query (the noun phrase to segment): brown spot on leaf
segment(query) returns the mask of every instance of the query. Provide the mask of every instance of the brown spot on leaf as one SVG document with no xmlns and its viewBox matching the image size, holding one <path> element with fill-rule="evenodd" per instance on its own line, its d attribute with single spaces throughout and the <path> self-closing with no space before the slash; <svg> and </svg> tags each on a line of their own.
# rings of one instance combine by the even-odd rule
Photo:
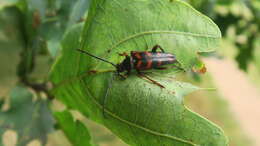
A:
<svg viewBox="0 0 260 146">
<path fill-rule="evenodd" d="M 90 74 L 95 74 L 99 71 L 95 70 L 91 70 L 87 72 Z"/>
<path fill-rule="evenodd" d="M 196 72 L 202 74 L 206 73 L 207 69 L 205 66 L 204 67 L 200 69 L 195 71 Z"/>
</svg>

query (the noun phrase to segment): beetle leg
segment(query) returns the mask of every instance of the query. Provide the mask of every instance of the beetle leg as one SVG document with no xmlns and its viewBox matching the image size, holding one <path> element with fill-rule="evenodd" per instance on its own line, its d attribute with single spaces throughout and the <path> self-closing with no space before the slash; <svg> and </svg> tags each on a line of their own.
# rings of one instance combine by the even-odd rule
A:
<svg viewBox="0 0 260 146">
<path fill-rule="evenodd" d="M 176 65 L 171 66 L 173 67 L 160 67 L 154 68 L 158 70 L 163 70 L 175 68 L 181 71 L 185 71 L 184 72 L 186 71 L 182 68 Z"/>
<path fill-rule="evenodd" d="M 160 70 L 165 70 L 169 68 L 166 67 L 156 67 L 158 68 L 154 68 Z"/>
<path fill-rule="evenodd" d="M 154 84 L 162 88 L 166 88 L 165 87 L 156 81 L 150 78 L 143 73 L 139 72 L 138 73 L 139 76 L 147 79 L 153 83 Z"/>
<path fill-rule="evenodd" d="M 164 53 L 164 49 L 161 49 L 163 48 L 159 45 L 155 45 L 152 49 L 152 52 L 156 53 L 157 49 L 159 48 L 162 52 L 163 53 Z"/>
</svg>

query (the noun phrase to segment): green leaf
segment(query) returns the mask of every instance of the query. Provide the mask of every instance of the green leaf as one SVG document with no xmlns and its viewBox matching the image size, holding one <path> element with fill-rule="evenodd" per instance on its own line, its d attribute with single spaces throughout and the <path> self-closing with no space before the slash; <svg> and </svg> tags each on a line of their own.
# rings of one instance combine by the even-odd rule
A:
<svg viewBox="0 0 260 146">
<path fill-rule="evenodd" d="M 91 138 L 89 133 L 87 129 L 84 125 L 84 124 L 79 121 L 73 121 L 73 118 L 69 111 L 64 111 L 62 112 L 57 112 L 56 111 L 55 116 L 61 128 L 67 136 L 71 143 L 75 146 L 91 146 L 90 139 Z"/>
<path fill-rule="evenodd" d="M 258 70 L 260 71 L 260 38 L 258 37 L 255 41 L 254 39 L 254 45 L 253 58 Z M 258 35 L 259 36 L 260 36 L 260 34 Z"/>
<path fill-rule="evenodd" d="M 26 29 L 26 38 L 29 42 L 29 47 L 34 48 L 39 48 L 43 45 L 38 42 L 46 43 L 47 48 L 52 57 L 56 57 L 61 47 L 60 42 L 63 36 L 67 29 L 80 21 L 84 16 L 88 8 L 88 4 L 89 0 L 77 0 L 73 1 L 55 0 L 51 1 L 43 0 L 21 0 L 17 5 L 21 10 L 24 16 L 25 25 Z"/>
<path fill-rule="evenodd" d="M 113 62 L 120 62 L 123 58 L 117 59 L 119 58 L 117 53 L 127 52 L 128 54 L 131 50 L 142 51 L 152 48 L 156 44 L 160 44 L 165 51 L 175 54 L 178 60 L 182 65 L 183 68 L 187 69 L 194 65 L 193 62 L 197 56 L 197 52 L 206 52 L 213 51 L 218 46 L 221 36 L 221 34 L 218 28 L 210 19 L 196 11 L 185 3 L 174 0 L 171 2 L 168 0 L 135 0 L 134 2 L 126 0 L 124 1 L 113 1 L 109 2 L 104 0 L 96 1 L 98 0 L 92 2 L 97 9 L 90 12 L 84 30 L 82 47 L 92 53 L 98 56 L 103 57 Z M 104 63 L 99 63 L 94 69 L 103 69 L 107 66 L 111 66 Z M 92 64 L 94 62 L 88 62 L 88 68 Z"/>
<path fill-rule="evenodd" d="M 88 0 L 65 1 L 64 1 L 65 0 L 56 0 L 56 3 L 52 3 L 52 7 L 47 9 L 47 11 L 51 11 L 55 14 L 52 16 L 44 17 L 42 26 L 40 29 L 40 34 L 47 40 L 48 48 L 49 51 L 53 57 L 57 56 L 59 51 L 61 47 L 60 42 L 63 36 L 67 29 L 75 24 L 82 19 L 88 8 Z"/>
<path fill-rule="evenodd" d="M 216 14 L 215 15 L 215 10 L 214 8 L 217 2 L 218 2 L 220 1 L 212 0 L 185 0 L 190 4 L 194 7 L 194 8 L 198 10 L 204 14 L 212 18 L 214 18 Z"/>
<path fill-rule="evenodd" d="M 1 0 L 0 5 L 0 10 L 1 10 L 7 7 L 13 6 L 20 0 Z"/>
<path fill-rule="evenodd" d="M 233 3 L 235 1 L 233 0 L 217 0 L 217 3 L 223 5 L 229 5 Z"/>
<path fill-rule="evenodd" d="M 68 24 L 67 22 L 67 27 L 72 26 L 70 25 L 74 24 L 82 18 L 89 6 L 89 0 L 78 0 L 77 3 L 75 3 L 74 7 L 72 9 L 70 14 Z"/>
<path fill-rule="evenodd" d="M 41 141 L 43 145 L 47 143 L 47 134 L 53 130 L 54 121 L 49 110 L 47 106 L 47 101 L 40 99 L 35 100 L 32 93 L 27 89 L 23 87 L 18 86 L 13 89 L 10 95 L 10 107 L 11 107 L 8 111 L 4 112 L 0 112 L 0 136 L 7 130 L 12 129 L 18 133 L 18 137 L 17 146 L 22 146 L 26 145 L 29 141 L 37 139 Z M 2 137 L 0 143 L 2 146 Z"/>
<path fill-rule="evenodd" d="M 77 23 L 82 19 L 86 12 L 88 8 L 88 4 L 89 0 L 80 0 L 72 1 L 56 0 L 56 2 L 51 4 L 50 3 L 51 7 L 48 7 L 47 10 L 48 11 L 53 13 L 53 16 L 47 16 L 43 18 L 43 23 L 39 31 L 40 31 L 40 35 L 44 37 L 47 41 L 48 49 L 52 56 L 52 57 L 56 57 L 61 47 L 60 42 L 63 36 L 67 29 Z"/>
<path fill-rule="evenodd" d="M 178 81 L 175 79 L 163 77 L 163 74 L 159 75 L 147 74 L 153 79 L 166 87 L 163 89 L 143 78 L 139 78 L 134 72 L 126 79 L 122 80 L 111 72 L 104 72 L 109 69 L 114 69 L 111 65 L 98 61 L 90 57 L 78 53 L 75 49 L 80 47 L 78 40 L 82 30 L 82 25 L 77 25 L 70 30 L 66 35 L 62 43 L 63 50 L 61 55 L 53 67 L 50 77 L 55 86 L 53 92 L 56 98 L 64 102 L 68 107 L 78 110 L 86 116 L 93 120 L 104 125 L 130 145 L 137 145 L 148 146 L 152 145 L 181 146 L 192 145 L 215 146 L 223 146 L 227 145 L 227 140 L 221 129 L 211 122 L 186 108 L 183 103 L 184 96 L 199 89 L 191 84 Z M 209 19 L 196 11 L 185 3 L 178 1 L 154 0 L 135 0 L 97 1 L 93 0 L 90 9 L 81 40 L 81 48 L 115 63 L 121 62 L 124 58 L 119 57 L 117 53 L 129 52 L 133 50 L 140 51 L 146 50 L 146 45 L 149 48 L 156 44 L 160 45 L 168 52 L 176 55 L 183 68 L 189 69 L 198 63 L 197 58 L 197 52 L 208 52 L 214 50 L 218 43 L 221 35 L 216 25 Z M 87 71 L 93 69 L 102 72 L 95 74 L 88 74 Z M 108 94 L 105 106 L 103 106 L 106 90 Z M 172 72 L 171 77 L 176 76 L 176 72 Z"/>
</svg>

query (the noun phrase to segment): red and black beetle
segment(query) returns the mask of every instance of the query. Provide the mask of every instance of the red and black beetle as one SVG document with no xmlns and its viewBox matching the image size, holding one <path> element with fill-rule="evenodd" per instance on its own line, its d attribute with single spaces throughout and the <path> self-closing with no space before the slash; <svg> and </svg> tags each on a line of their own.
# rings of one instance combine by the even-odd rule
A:
<svg viewBox="0 0 260 146">
<path fill-rule="evenodd" d="M 176 57 L 173 55 L 169 53 L 165 53 L 163 49 L 158 45 L 155 45 L 152 49 L 152 51 L 131 51 L 131 55 L 130 56 L 125 53 L 118 55 L 125 56 L 125 58 L 121 63 L 117 64 L 115 64 L 109 61 L 93 55 L 83 50 L 79 49 L 76 49 L 82 53 L 86 54 L 97 59 L 108 63 L 114 66 L 116 69 L 117 74 L 124 78 L 125 78 L 125 76 L 119 73 L 125 72 L 129 75 L 134 68 L 137 71 L 139 75 L 149 80 L 155 84 L 162 88 L 164 88 L 164 86 L 157 82 L 144 75 L 141 71 L 153 69 L 165 69 L 167 68 L 163 67 L 164 65 L 177 63 Z M 104 113 L 105 105 L 108 94 L 109 89 L 112 87 L 112 80 L 114 79 L 111 79 L 109 86 L 107 89 L 103 102 L 103 115 Z M 161 50 L 161 52 L 157 52 L 157 48 Z"/>
<path fill-rule="evenodd" d="M 128 74 L 130 74 L 131 70 L 134 69 L 138 72 L 145 70 L 154 69 L 163 69 L 162 65 L 173 64 L 177 62 L 177 61 L 174 55 L 173 55 L 169 53 L 165 53 L 163 49 L 158 45 L 155 45 L 152 49 L 152 51 L 145 51 L 141 52 L 137 51 L 131 51 L 131 55 L 129 56 L 126 54 L 120 54 L 126 56 L 126 57 L 123 61 L 123 62 L 117 65 L 116 66 L 118 72 L 122 72 L 127 71 Z M 157 49 L 161 49 L 161 52 L 157 52 Z"/>
<path fill-rule="evenodd" d="M 76 49 L 79 51 L 90 56 L 103 61 L 109 63 L 115 67 L 118 74 L 120 75 L 121 72 L 125 72 L 126 70 L 127 74 L 131 74 L 131 70 L 135 69 L 138 73 L 141 73 L 141 71 L 153 69 L 166 69 L 162 66 L 169 64 L 173 64 L 177 63 L 176 57 L 173 55 L 169 53 L 165 53 L 163 49 L 158 45 L 155 45 L 152 49 L 152 51 L 131 51 L 131 55 L 129 56 L 125 53 L 119 55 L 124 56 L 125 56 L 125 58 L 121 63 L 117 64 L 115 64 L 106 60 L 93 55 L 83 50 L 79 49 Z M 157 48 L 161 50 L 161 52 L 157 52 Z"/>
</svg>

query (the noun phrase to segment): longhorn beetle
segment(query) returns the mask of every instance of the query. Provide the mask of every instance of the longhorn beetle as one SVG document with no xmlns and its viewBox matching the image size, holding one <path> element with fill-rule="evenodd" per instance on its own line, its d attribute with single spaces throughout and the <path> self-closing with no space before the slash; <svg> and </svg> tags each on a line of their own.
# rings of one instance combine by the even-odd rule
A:
<svg viewBox="0 0 260 146">
<path fill-rule="evenodd" d="M 141 71 L 153 69 L 166 69 L 166 68 L 161 66 L 163 66 L 169 64 L 173 64 L 177 63 L 176 57 L 172 54 L 168 53 L 165 53 L 161 46 L 157 45 L 155 45 L 152 49 L 152 51 L 131 51 L 131 55 L 129 56 L 125 53 L 118 55 L 125 56 L 125 58 L 121 63 L 117 64 L 115 64 L 109 61 L 91 54 L 90 53 L 80 49 L 76 49 L 80 52 L 102 61 L 108 63 L 112 65 L 116 68 L 116 74 L 122 76 L 120 77 L 127 78 L 123 75 L 119 73 L 126 72 L 126 75 L 129 75 L 133 69 L 136 70 L 139 75 L 149 80 L 153 83 L 157 85 L 162 88 L 164 88 L 164 86 L 144 75 Z M 104 112 L 104 106 L 108 90 L 112 85 L 110 84 L 106 94 L 104 98 L 103 105 L 103 114 Z M 162 50 L 160 51 L 162 52 L 157 52 L 158 49 Z"/>
</svg>

